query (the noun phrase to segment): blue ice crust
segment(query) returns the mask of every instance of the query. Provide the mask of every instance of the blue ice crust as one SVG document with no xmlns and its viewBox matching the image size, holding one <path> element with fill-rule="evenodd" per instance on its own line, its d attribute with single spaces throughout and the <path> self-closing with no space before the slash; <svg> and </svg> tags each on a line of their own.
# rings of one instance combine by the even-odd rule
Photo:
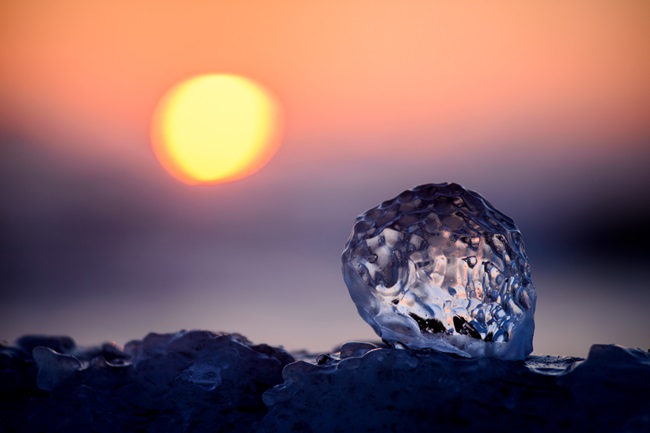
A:
<svg viewBox="0 0 650 433">
<path fill-rule="evenodd" d="M 385 432 L 441 431 L 466 432 L 516 431 L 537 432 L 650 432 L 650 401 L 647 388 L 650 381 L 650 353 L 611 345 L 593 345 L 587 359 L 533 355 L 524 361 L 508 361 L 489 357 L 468 358 L 431 350 L 398 349 L 382 343 L 348 342 L 332 352 L 318 355 L 302 352 L 290 354 L 281 348 L 252 343 L 241 335 L 198 331 L 183 331 L 173 334 L 150 334 L 142 340 L 134 340 L 122 348 L 113 344 L 81 349 L 68 337 L 24 337 L 11 346 L 0 344 L 0 432 L 193 432 L 328 432 L 370 431 Z"/>
<path fill-rule="evenodd" d="M 141 340 L 134 340 L 121 347 L 111 344 L 88 348 L 77 347 L 70 337 L 27 336 L 19 339 L 14 347 L 0 345 L 0 432 L 91 432 L 104 433 L 127 432 L 254 432 L 267 411 L 261 397 L 263 392 L 282 382 L 281 373 L 283 367 L 295 359 L 283 349 L 261 344 L 255 345 L 239 334 L 214 333 L 207 331 L 181 331 L 173 334 L 150 334 Z"/>
<path fill-rule="evenodd" d="M 32 356 L 38 367 L 37 386 L 43 390 L 47 391 L 51 391 L 69 378 L 76 372 L 82 369 L 82 363 L 75 357 L 71 355 L 61 354 L 50 348 L 39 346 L 32 349 Z"/>
<path fill-rule="evenodd" d="M 351 431 L 396 432 L 434 431 L 473 432 L 578 432 L 650 432 L 650 400 L 647 393 L 650 380 L 650 353 L 637 349 L 629 349 L 614 345 L 593 345 L 587 359 L 553 356 L 531 356 L 524 362 L 484 357 L 468 358 L 436 351 L 397 349 L 381 344 L 347 343 L 337 352 L 319 357 L 318 363 L 300 361 L 287 365 L 283 372 L 284 382 L 264 394 L 263 399 L 269 410 L 262 424 L 262 432 L 344 432 Z"/>
<path fill-rule="evenodd" d="M 479 194 L 454 183 L 420 185 L 358 216 L 342 255 L 344 280 L 360 315 L 384 341 L 413 348 L 429 348 L 462 356 L 487 356 L 513 360 L 523 359 L 532 352 L 536 293 L 530 275 L 530 266 L 521 235 L 513 220 L 496 209 Z"/>
</svg>

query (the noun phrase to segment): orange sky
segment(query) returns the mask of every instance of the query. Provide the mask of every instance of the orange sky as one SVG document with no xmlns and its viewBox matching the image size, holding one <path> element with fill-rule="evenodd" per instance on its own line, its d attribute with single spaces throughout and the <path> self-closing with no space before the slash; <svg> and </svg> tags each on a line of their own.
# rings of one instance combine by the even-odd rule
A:
<svg viewBox="0 0 650 433">
<path fill-rule="evenodd" d="M 581 271 L 561 254 L 572 244 L 561 237 L 576 230 L 587 235 L 574 241 L 583 251 L 604 232 L 631 228 L 647 214 L 647 163 L 650 153 L 650 0 L 623 0 L 289 1 L 211 0 L 1 0 L 0 9 L 0 156 L 9 263 L 19 284 L 0 306 L 0 330 L 76 333 L 89 344 L 100 338 L 134 338 L 147 332 L 199 327 L 242 332 L 256 341 L 317 349 L 351 338 L 371 338 L 371 331 L 358 317 L 341 281 L 339 255 L 355 215 L 417 183 L 455 181 L 480 192 L 517 221 L 532 252 L 539 291 L 537 349 L 548 353 L 585 354 L 589 343 L 647 344 L 647 314 L 639 291 L 646 275 L 626 261 L 618 272 L 608 264 L 614 249 Z M 206 188 L 183 185 L 163 170 L 150 148 L 150 122 L 156 105 L 168 88 L 193 75 L 222 72 L 248 76 L 272 91 L 283 106 L 285 138 L 270 164 L 245 180 Z M 612 286 L 621 291 L 613 320 L 602 320 L 611 305 L 592 301 L 594 286 L 609 300 Z M 252 272 L 249 263 L 258 263 L 262 270 Z"/>
<path fill-rule="evenodd" d="M 162 93 L 175 83 L 197 73 L 230 72 L 249 76 L 273 90 L 285 106 L 288 140 L 303 157 L 343 154 L 363 155 L 374 137 L 422 134 L 434 141 L 455 138 L 469 147 L 479 145 L 472 140 L 498 139 L 525 131 L 556 134 L 559 143 L 574 138 L 608 136 L 638 137 L 647 134 L 650 105 L 650 3 L 643 0 L 548 2 L 473 1 L 445 2 L 336 1 L 332 2 L 263 1 L 167 1 L 9 0 L 0 5 L 0 112 L 10 127 L 60 146 L 71 137 L 87 142 L 103 136 L 103 142 L 90 152 L 122 152 L 146 142 L 151 114 Z M 333 138 L 327 149 L 308 144 L 315 137 Z M 372 150 L 389 153 L 392 146 L 376 142 Z M 355 140 L 367 144 L 350 147 Z M 426 145 L 413 143 L 413 151 Z"/>
</svg>

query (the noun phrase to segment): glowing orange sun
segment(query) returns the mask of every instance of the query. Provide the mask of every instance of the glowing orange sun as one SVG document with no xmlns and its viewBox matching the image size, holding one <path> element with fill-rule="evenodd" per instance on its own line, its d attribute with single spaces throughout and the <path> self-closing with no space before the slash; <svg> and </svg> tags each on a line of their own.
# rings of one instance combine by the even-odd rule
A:
<svg viewBox="0 0 650 433">
<path fill-rule="evenodd" d="M 212 74 L 191 78 L 173 87 L 165 94 L 155 110 L 151 132 L 153 149 L 161 164 L 173 175 L 189 184 L 229 182 L 249 176 L 264 166 L 276 152 L 280 142 L 280 108 L 272 95 L 260 85 L 244 77 L 225 74 Z"/>
</svg>

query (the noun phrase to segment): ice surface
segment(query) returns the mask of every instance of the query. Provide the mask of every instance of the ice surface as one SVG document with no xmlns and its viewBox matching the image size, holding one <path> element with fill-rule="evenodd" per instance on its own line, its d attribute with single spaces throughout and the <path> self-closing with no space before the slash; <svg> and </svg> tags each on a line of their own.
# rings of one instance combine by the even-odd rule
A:
<svg viewBox="0 0 650 433">
<path fill-rule="evenodd" d="M 342 256 L 344 279 L 361 316 L 384 341 L 402 344 L 411 348 L 430 348 L 463 356 L 488 356 L 514 360 L 523 359 L 532 352 L 536 295 L 530 276 L 530 267 L 521 235 L 512 219 L 497 210 L 477 193 L 453 183 L 423 185 L 405 192 L 358 216 Z"/>
<path fill-rule="evenodd" d="M 416 432 L 420 431 L 487 432 L 505 431 L 546 432 L 650 432 L 650 401 L 646 392 L 650 377 L 650 353 L 611 345 L 593 345 L 587 359 L 533 355 L 522 362 L 483 357 L 466 358 L 440 352 L 395 348 L 380 342 L 349 342 L 330 353 L 317 355 L 301 352 L 299 362 L 281 348 L 252 344 L 244 336 L 203 331 L 183 331 L 173 334 L 151 334 L 122 348 L 111 343 L 92 348 L 78 348 L 71 339 L 40 337 L 19 340 L 17 347 L 0 344 L 0 432 L 77 432 L 186 432 L 201 433 L 224 432 Z"/>
<path fill-rule="evenodd" d="M 60 354 L 52 349 L 46 347 L 38 346 L 33 349 L 32 356 L 38 367 L 37 386 L 43 390 L 51 391 L 70 377 L 77 371 L 81 370 L 82 364 L 78 359 L 71 355 Z"/>
<path fill-rule="evenodd" d="M 86 349 L 77 347 L 71 338 L 27 337 L 18 341 L 19 347 L 0 347 L 0 432 L 174 432 L 189 431 L 198 433 L 256 431 L 256 425 L 266 412 L 261 393 L 280 383 L 282 368 L 294 359 L 281 348 L 253 344 L 241 335 L 213 333 L 206 331 L 183 331 L 173 334 L 149 334 L 144 339 L 131 341 L 122 349 L 110 344 Z"/>
<path fill-rule="evenodd" d="M 645 351 L 612 345 L 594 345 L 587 359 L 547 356 L 531 356 L 523 362 L 484 357 L 465 358 L 435 351 L 418 351 L 392 348 L 382 344 L 348 343 L 337 352 L 321 357 L 319 365 L 301 361 L 290 364 L 283 371 L 284 382 L 264 394 L 264 401 L 270 409 L 262 424 L 266 432 L 304 431 L 313 432 L 334 432 L 338 431 L 409 432 L 433 431 L 448 432 L 646 432 L 650 431 L 650 401 L 647 397 L 647 385 L 650 378 L 650 354 Z"/>
<path fill-rule="evenodd" d="M 207 391 L 212 391 L 221 384 L 221 368 L 208 362 L 200 362 L 192 365 L 183 371 L 180 377 L 198 386 Z"/>
</svg>

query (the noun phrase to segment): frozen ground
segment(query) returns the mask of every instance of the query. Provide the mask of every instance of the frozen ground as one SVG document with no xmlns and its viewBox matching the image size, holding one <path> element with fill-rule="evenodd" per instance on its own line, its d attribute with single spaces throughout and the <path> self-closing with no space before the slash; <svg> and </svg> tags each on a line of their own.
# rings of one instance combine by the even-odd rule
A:
<svg viewBox="0 0 650 433">
<path fill-rule="evenodd" d="M 79 348 L 70 337 L 22 337 L 12 346 L 0 346 L 0 432 L 348 432 L 352 431 L 397 432 L 428 431 L 481 432 L 495 431 L 560 432 L 650 432 L 650 355 L 647 351 L 611 345 L 594 345 L 586 359 L 530 356 L 524 361 L 509 361 L 486 358 L 465 358 L 437 352 L 390 348 L 380 343 L 347 343 L 329 354 L 288 353 L 279 347 L 252 344 L 244 336 L 203 331 L 182 331 L 175 334 L 151 334 L 122 348 L 109 344 L 91 348 Z"/>
</svg>

